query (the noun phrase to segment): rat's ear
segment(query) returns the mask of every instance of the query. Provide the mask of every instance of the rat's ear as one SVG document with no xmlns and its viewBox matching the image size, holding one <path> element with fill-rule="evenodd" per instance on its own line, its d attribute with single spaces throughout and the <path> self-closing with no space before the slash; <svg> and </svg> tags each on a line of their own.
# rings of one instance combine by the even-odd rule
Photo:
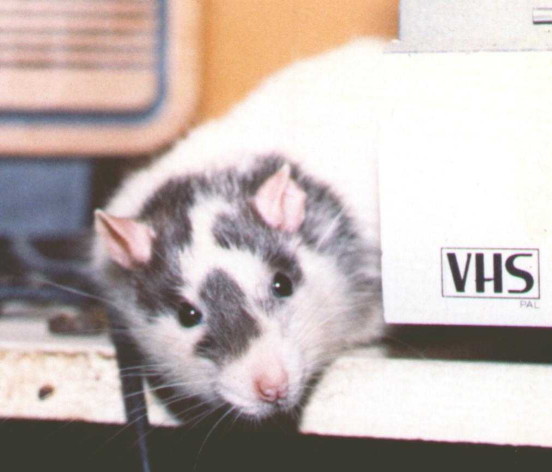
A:
<svg viewBox="0 0 552 472">
<path fill-rule="evenodd" d="M 284 231 L 293 232 L 297 231 L 301 225 L 305 217 L 305 210 L 306 194 L 302 188 L 295 182 L 291 179 L 291 170 L 289 165 L 285 164 L 282 168 L 269 177 L 260 187 L 254 197 L 254 205 L 259 214 L 266 224 L 273 228 Z"/>
<path fill-rule="evenodd" d="M 151 259 L 152 251 L 152 243 L 155 236 L 153 231 L 149 226 L 134 219 L 117 217 L 108 214 L 100 210 L 96 210 L 95 215 L 95 228 L 97 233 L 103 240 L 110 256 L 113 261 L 119 265 L 127 269 L 132 269 L 139 265 L 147 263 Z"/>
</svg>

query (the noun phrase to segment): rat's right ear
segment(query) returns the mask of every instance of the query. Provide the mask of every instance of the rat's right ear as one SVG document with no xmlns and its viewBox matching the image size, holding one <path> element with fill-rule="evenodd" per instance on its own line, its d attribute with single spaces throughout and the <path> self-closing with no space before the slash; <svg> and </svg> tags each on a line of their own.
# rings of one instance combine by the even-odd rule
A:
<svg viewBox="0 0 552 472">
<path fill-rule="evenodd" d="M 253 203 L 258 213 L 267 225 L 275 229 L 290 232 L 296 232 L 304 221 L 305 216 L 306 192 L 291 178 L 291 168 L 289 164 L 285 164 L 276 172 L 273 175 L 269 176 L 256 192 Z"/>
<path fill-rule="evenodd" d="M 97 233 L 103 240 L 110 256 L 113 261 L 124 268 L 133 270 L 136 266 L 148 263 L 152 255 L 152 246 L 155 235 L 154 231 L 147 225 L 134 219 L 117 217 L 108 214 L 100 210 L 96 210 L 95 215 L 95 229 Z"/>
</svg>

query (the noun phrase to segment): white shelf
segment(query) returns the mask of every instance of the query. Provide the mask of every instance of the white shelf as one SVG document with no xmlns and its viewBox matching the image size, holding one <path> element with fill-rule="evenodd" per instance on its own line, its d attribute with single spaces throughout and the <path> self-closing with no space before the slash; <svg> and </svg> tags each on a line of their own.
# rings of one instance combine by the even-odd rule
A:
<svg viewBox="0 0 552 472">
<path fill-rule="evenodd" d="M 327 435 L 480 443 L 508 445 L 552 446 L 552 367 L 542 365 L 373 358 L 361 350 L 338 359 L 320 383 L 304 413 L 301 429 L 304 433 Z M 53 336 L 46 331 L 45 323 L 34 320 L 1 320 L 0 328 L 0 417 L 112 423 L 122 423 L 124 418 L 120 387 L 113 348 L 106 336 L 94 337 Z M 167 426 L 175 424 L 150 397 L 150 416 L 153 423 Z M 52 394 L 43 396 L 50 389 Z"/>
<path fill-rule="evenodd" d="M 45 322 L 34 319 L 5 319 L 0 321 L 0 418 L 37 419 L 110 423 L 121 423 L 125 421 L 124 412 L 114 348 L 106 335 L 96 336 L 77 336 L 53 335 L 49 333 Z M 148 394 L 150 419 L 158 425 L 171 425 L 175 423 Z"/>
<path fill-rule="evenodd" d="M 324 378 L 308 406 L 303 417 L 302 432 L 316 434 L 456 442 L 481 443 L 505 445 L 552 447 L 552 366 L 538 365 L 480 362 L 391 359 L 373 359 L 351 355 L 338 360 Z"/>
</svg>

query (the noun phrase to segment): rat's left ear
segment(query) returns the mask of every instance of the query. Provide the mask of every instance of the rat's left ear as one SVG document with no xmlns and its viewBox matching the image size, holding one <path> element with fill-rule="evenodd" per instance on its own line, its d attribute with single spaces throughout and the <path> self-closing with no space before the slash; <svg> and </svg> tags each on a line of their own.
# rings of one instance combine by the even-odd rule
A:
<svg viewBox="0 0 552 472">
<path fill-rule="evenodd" d="M 108 214 L 98 209 L 95 213 L 95 228 L 97 233 L 103 240 L 111 259 L 119 265 L 127 269 L 133 269 L 140 265 L 148 263 L 152 255 L 152 246 L 155 235 L 153 230 L 147 225 L 134 219 L 117 217 Z"/>
<path fill-rule="evenodd" d="M 289 164 L 285 164 L 282 168 L 269 177 L 261 186 L 256 193 L 254 197 L 254 205 L 259 214 L 266 224 L 275 229 L 290 232 L 294 232 L 298 230 L 302 223 L 305 217 L 306 192 L 291 178 L 291 169 Z"/>
</svg>

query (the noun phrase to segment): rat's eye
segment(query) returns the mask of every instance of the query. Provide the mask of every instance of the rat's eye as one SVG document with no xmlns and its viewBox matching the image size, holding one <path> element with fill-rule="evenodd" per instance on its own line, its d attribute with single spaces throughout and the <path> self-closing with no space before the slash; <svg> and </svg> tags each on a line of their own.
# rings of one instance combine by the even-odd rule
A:
<svg viewBox="0 0 552 472">
<path fill-rule="evenodd" d="M 278 297 L 287 297 L 293 294 L 293 284 L 289 277 L 284 274 L 280 272 L 277 272 L 274 277 L 271 286 L 273 294 Z"/>
<path fill-rule="evenodd" d="M 187 328 L 192 327 L 198 324 L 202 321 L 202 313 L 194 306 L 187 302 L 183 302 L 180 306 L 178 312 L 178 317 L 181 325 Z"/>
</svg>

